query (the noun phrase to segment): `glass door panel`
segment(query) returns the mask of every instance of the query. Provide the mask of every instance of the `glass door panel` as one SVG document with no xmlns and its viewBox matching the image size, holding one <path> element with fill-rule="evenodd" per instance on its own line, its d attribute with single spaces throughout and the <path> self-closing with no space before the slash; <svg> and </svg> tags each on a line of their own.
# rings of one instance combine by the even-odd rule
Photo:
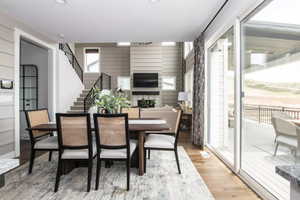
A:
<svg viewBox="0 0 300 200">
<path fill-rule="evenodd" d="M 299 77 L 300 71 L 300 22 L 295 20 L 299 14 L 300 5 L 299 1 L 288 0 L 284 1 L 277 0 L 270 3 L 261 9 L 241 24 L 242 32 L 242 57 L 243 61 L 242 78 L 242 84 L 244 96 L 242 103 L 243 110 L 242 117 L 242 138 L 241 169 L 249 175 L 254 180 L 280 200 L 288 200 L 290 195 L 289 192 L 289 182 L 284 179 L 275 173 L 275 167 L 279 165 L 292 165 L 296 162 L 293 153 L 296 147 L 289 145 L 282 145 L 277 142 L 279 138 L 275 131 L 277 118 L 287 121 L 290 119 L 299 119 L 300 115 L 300 81 Z M 297 143 L 296 135 L 289 133 L 288 138 Z M 279 18 L 276 13 L 281 13 Z"/>
<path fill-rule="evenodd" d="M 210 100 L 210 130 L 208 142 L 219 154 L 231 164 L 233 165 L 234 159 L 234 133 L 235 117 L 234 104 L 235 106 L 234 97 L 235 61 L 234 36 L 234 29 L 231 28 L 210 47 L 208 52 L 210 80 L 209 78 Z"/>
</svg>

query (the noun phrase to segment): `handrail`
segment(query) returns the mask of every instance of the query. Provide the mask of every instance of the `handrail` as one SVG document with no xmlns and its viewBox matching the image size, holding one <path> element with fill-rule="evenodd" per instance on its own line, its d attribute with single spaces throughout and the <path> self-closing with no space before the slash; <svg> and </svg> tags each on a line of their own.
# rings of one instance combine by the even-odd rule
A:
<svg viewBox="0 0 300 200">
<path fill-rule="evenodd" d="M 82 82 L 83 82 L 83 70 L 79 64 L 79 63 L 76 57 L 72 51 L 70 47 L 67 43 L 60 43 L 59 45 L 59 49 L 63 51 L 67 57 L 70 63 Z"/>
<path fill-rule="evenodd" d="M 97 88 L 101 90 L 106 89 L 111 89 L 111 76 L 105 73 L 101 73 L 100 75 L 93 85 L 93 86 L 89 91 L 85 98 L 84 99 L 84 112 L 87 112 L 93 104 L 94 102 L 94 97 L 93 92 L 94 88 Z"/>
<path fill-rule="evenodd" d="M 250 119 L 257 121 L 260 123 L 264 123 L 271 124 L 271 122 L 272 114 L 275 112 L 282 112 L 288 115 L 290 118 L 295 119 L 300 119 L 300 108 L 296 108 L 279 106 L 259 105 L 249 104 L 245 104 L 244 107 L 244 115 Z"/>
</svg>

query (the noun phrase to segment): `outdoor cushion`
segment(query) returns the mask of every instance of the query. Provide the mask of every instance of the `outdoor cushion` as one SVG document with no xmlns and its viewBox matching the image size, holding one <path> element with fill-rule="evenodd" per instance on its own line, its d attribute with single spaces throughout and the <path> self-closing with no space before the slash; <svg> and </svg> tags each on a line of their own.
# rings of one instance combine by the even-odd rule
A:
<svg viewBox="0 0 300 200">
<path fill-rule="evenodd" d="M 146 141 L 144 145 L 147 148 L 161 148 L 172 149 L 174 148 L 175 138 L 174 136 L 167 135 L 151 134 L 147 136 Z"/>
<path fill-rule="evenodd" d="M 127 158 L 127 150 L 126 148 L 122 149 L 103 149 L 103 148 L 101 149 L 100 158 L 106 158 L 119 159 L 123 159 Z M 131 140 L 130 143 L 130 154 L 131 156 L 134 152 L 137 146 L 137 141 L 135 140 Z"/>
<path fill-rule="evenodd" d="M 295 137 L 287 136 L 283 135 L 279 135 L 276 139 L 276 141 L 281 143 L 286 144 L 293 147 L 297 147 L 298 145 L 297 138 Z"/>
<path fill-rule="evenodd" d="M 35 143 L 34 148 L 35 149 L 58 149 L 58 144 L 57 137 L 55 136 L 51 136 L 53 137 L 48 137 Z"/>
</svg>

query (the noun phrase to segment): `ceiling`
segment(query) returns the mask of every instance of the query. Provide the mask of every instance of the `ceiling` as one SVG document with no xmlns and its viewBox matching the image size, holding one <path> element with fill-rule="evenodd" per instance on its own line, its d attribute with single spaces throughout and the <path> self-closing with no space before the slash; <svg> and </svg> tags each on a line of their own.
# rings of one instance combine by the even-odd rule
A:
<svg viewBox="0 0 300 200">
<path fill-rule="evenodd" d="M 59 35 L 63 35 L 66 42 L 118 42 L 122 41 L 141 42 L 149 41 L 153 42 L 170 41 L 189 41 L 195 39 L 205 27 L 223 3 L 225 0 L 160 0 L 154 3 L 149 0 L 67 0 L 67 4 L 59 4 L 52 0 L 0 0 L 0 11 L 15 18 L 36 30 L 46 35 L 57 42 L 60 39 Z"/>
</svg>

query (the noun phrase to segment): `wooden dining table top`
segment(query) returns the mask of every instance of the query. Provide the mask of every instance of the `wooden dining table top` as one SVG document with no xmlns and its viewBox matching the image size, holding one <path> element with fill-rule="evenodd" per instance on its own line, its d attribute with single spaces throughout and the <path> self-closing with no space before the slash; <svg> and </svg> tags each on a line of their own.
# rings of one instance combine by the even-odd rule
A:
<svg viewBox="0 0 300 200">
<path fill-rule="evenodd" d="M 133 124 L 129 123 L 128 126 L 129 131 L 135 131 L 139 132 L 144 131 L 165 131 L 170 130 L 170 127 L 168 127 L 167 123 L 155 123 L 151 124 L 151 121 L 151 120 L 155 121 L 159 120 L 163 120 L 164 119 L 154 118 L 140 118 L 138 119 L 129 119 L 129 121 L 134 120 L 141 121 L 137 124 Z M 50 122 L 51 123 L 42 124 L 28 128 L 26 129 L 29 130 L 48 131 L 57 131 L 57 127 L 56 123 Z M 150 122 L 150 123 L 146 123 L 144 124 L 141 122 L 144 120 Z M 95 129 L 93 126 L 90 130 L 95 131 Z"/>
</svg>

